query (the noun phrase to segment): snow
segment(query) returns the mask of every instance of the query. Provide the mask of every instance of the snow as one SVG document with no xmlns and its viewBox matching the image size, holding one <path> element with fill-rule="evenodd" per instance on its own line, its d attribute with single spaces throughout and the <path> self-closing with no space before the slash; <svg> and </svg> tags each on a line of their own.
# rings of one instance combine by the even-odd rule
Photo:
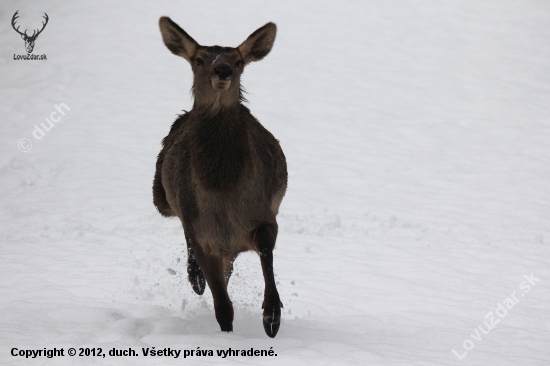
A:
<svg viewBox="0 0 550 366">
<path fill-rule="evenodd" d="M 180 364 L 391 365 L 545 365 L 550 363 L 550 26 L 550 4 L 540 1 L 380 1 L 358 2 L 315 1 L 258 3 L 250 1 L 153 2 L 49 2 L 3 1 L 1 5 L 0 106 L 2 115 L 0 145 L 0 364 L 108 365 L 119 364 L 168 365 Z M 200 43 L 208 45 L 238 46 L 251 32 L 271 20 L 279 26 L 273 51 L 261 62 L 248 66 L 243 78 L 251 111 L 280 141 L 289 165 L 289 188 L 280 210 L 275 269 L 284 309 L 280 331 L 274 340 L 265 335 L 260 321 L 263 283 L 258 256 L 251 252 L 238 257 L 229 289 L 235 308 L 234 333 L 221 333 L 214 317 L 210 290 L 199 298 L 187 283 L 183 232 L 178 220 L 162 218 L 152 204 L 151 188 L 156 154 L 177 113 L 191 108 L 191 72 L 186 61 L 171 54 L 162 43 L 157 21 L 161 15 L 168 15 Z M 134 349 L 140 357 L 66 357 L 27 359 L 10 355 L 13 347 L 24 350 L 71 348 Z M 181 350 L 274 349 L 276 357 L 142 357 L 142 348 Z M 36 41 L 34 55 L 47 54 L 47 61 L 14 60 L 12 54 L 25 54 L 24 41 L 11 29 L 10 18 L 19 9 L 21 28 L 39 25 L 45 11 L 51 20 Z M 32 135 L 35 128 L 65 103 L 70 110 L 39 140 Z M 496 309 L 515 293 L 519 301 L 500 319 Z M 486 334 L 480 331 L 490 311 L 499 322 Z M 17 146 L 22 138 L 30 139 L 32 150 L 23 153 Z M 520 288 L 530 275 L 539 280 L 526 292 Z"/>
</svg>

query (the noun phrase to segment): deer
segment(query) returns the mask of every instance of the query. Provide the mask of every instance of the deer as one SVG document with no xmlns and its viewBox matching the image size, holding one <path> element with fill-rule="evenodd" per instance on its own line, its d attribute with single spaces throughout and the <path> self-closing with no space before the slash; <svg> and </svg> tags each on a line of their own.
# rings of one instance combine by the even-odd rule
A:
<svg viewBox="0 0 550 366">
<path fill-rule="evenodd" d="M 42 30 L 34 30 L 31 36 L 27 35 L 27 28 L 23 33 L 19 31 L 20 26 L 16 26 L 16 19 L 19 18 L 18 11 L 16 11 L 13 16 L 11 24 L 14 30 L 21 35 L 21 37 L 25 42 L 25 47 L 28 54 L 32 53 L 34 48 L 35 42 L 40 33 L 43 31 L 47 24 L 49 19 L 47 13 L 44 13 L 45 22 L 42 22 Z"/>
<path fill-rule="evenodd" d="M 178 217 L 183 227 L 188 254 L 187 267 L 188 280 L 196 294 L 203 295 L 207 283 L 212 294 L 216 319 L 222 332 L 233 332 L 234 311 L 227 289 L 228 283 L 233 270 L 233 263 L 239 254 L 246 251 L 255 251 L 259 256 L 265 284 L 263 303 L 263 328 L 269 337 L 274 338 L 279 330 L 282 304 L 276 285 L 273 266 L 273 253 L 278 231 L 276 217 L 287 188 L 288 177 L 286 159 L 278 140 L 254 117 L 246 106 L 240 80 L 245 67 L 251 63 L 262 60 L 271 51 L 276 35 L 276 25 L 270 22 L 259 28 L 237 47 L 201 46 L 171 19 L 165 16 L 160 18 L 159 25 L 164 45 L 175 55 L 184 58 L 191 66 L 193 74 L 192 94 L 194 98 L 192 109 L 181 114 L 173 123 L 168 134 L 162 141 L 162 149 L 158 155 L 153 183 L 153 202 L 160 214 L 166 217 Z"/>
</svg>

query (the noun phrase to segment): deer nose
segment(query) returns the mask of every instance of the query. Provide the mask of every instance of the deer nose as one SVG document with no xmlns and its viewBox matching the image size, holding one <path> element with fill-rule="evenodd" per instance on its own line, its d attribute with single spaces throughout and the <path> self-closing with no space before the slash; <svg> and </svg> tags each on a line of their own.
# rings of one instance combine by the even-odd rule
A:
<svg viewBox="0 0 550 366">
<path fill-rule="evenodd" d="M 215 73 L 221 80 L 225 80 L 230 76 L 232 75 L 232 70 L 230 67 L 226 66 L 219 66 L 214 69 Z"/>
</svg>

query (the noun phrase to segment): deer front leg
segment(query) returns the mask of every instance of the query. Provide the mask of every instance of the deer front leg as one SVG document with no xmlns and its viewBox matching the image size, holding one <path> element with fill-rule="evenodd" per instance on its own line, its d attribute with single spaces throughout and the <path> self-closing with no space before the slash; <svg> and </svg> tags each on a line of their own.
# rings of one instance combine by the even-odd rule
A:
<svg viewBox="0 0 550 366">
<path fill-rule="evenodd" d="M 239 254 L 236 254 L 232 255 L 228 255 L 223 258 L 224 274 L 225 281 L 227 286 L 233 271 L 233 264 L 238 255 Z"/>
<path fill-rule="evenodd" d="M 265 283 L 264 300 L 262 307 L 263 309 L 263 323 L 265 332 L 269 337 L 274 338 L 279 330 L 282 304 L 279 297 L 274 277 L 273 262 L 273 249 L 275 245 L 276 233 L 276 228 L 273 230 L 265 226 L 260 226 L 255 233 L 255 241 L 259 254 Z"/>
<path fill-rule="evenodd" d="M 224 274 L 224 265 L 222 257 L 217 255 L 206 254 L 198 244 L 193 251 L 194 256 L 210 288 L 213 298 L 216 318 L 222 331 L 229 332 L 234 330 L 232 324 L 234 317 L 234 313 L 231 301 L 228 294 L 226 282 Z"/>
</svg>

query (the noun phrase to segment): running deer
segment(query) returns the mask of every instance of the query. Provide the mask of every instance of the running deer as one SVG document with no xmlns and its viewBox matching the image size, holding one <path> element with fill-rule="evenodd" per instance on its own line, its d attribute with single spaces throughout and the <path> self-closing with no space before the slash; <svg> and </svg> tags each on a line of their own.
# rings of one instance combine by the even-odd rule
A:
<svg viewBox="0 0 550 366">
<path fill-rule="evenodd" d="M 186 239 L 188 256 L 187 270 L 190 283 L 197 294 L 203 294 L 206 282 L 212 291 L 216 318 L 222 331 L 232 332 L 234 311 L 226 288 L 233 269 L 233 263 L 239 253 L 253 249 L 259 254 L 265 285 L 263 304 L 263 326 L 268 337 L 275 337 L 279 329 L 282 304 L 275 283 L 273 265 L 273 252 L 278 230 L 276 216 L 287 187 L 287 170 L 285 157 L 279 144 L 272 134 L 263 127 L 243 104 L 244 99 L 240 79 L 246 65 L 262 59 L 271 51 L 276 35 L 276 24 L 268 23 L 254 32 L 238 48 L 200 45 L 168 17 L 160 17 L 159 24 L 164 43 L 173 54 L 182 57 L 190 63 L 194 76 L 192 91 L 194 96 L 193 108 L 178 117 L 162 142 L 162 149 L 158 156 L 153 186 L 154 203 L 160 213 L 165 217 L 177 216 L 181 221 Z"/>
</svg>

